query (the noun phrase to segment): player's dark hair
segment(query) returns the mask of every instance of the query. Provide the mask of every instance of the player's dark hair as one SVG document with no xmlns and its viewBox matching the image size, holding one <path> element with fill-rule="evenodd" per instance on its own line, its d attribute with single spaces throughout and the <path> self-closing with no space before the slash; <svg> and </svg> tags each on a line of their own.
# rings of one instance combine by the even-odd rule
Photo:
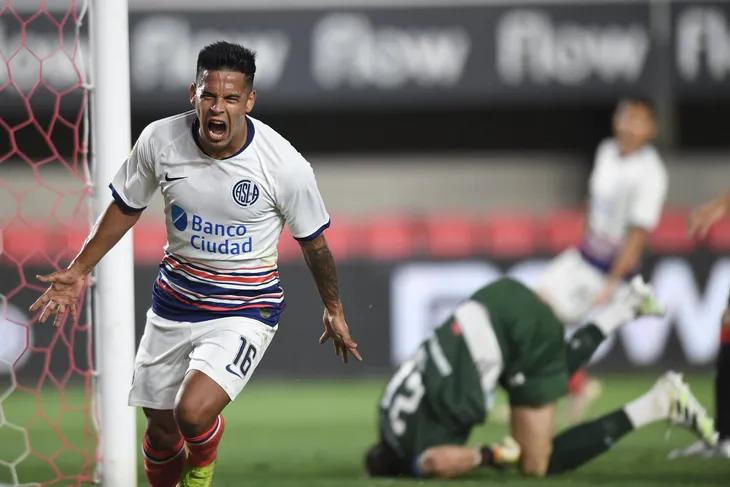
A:
<svg viewBox="0 0 730 487">
<path fill-rule="evenodd" d="M 656 118 L 656 108 L 653 99 L 647 96 L 638 94 L 632 94 L 621 97 L 616 107 L 620 107 L 625 104 L 640 105 L 647 109 L 650 113 L 652 117 Z"/>
<path fill-rule="evenodd" d="M 382 440 L 373 446 L 367 451 L 365 458 L 365 467 L 368 474 L 373 477 L 393 477 L 407 475 L 409 473 L 405 467 L 404 462 L 390 446 Z"/>
<path fill-rule="evenodd" d="M 196 79 L 199 83 L 204 70 L 224 70 L 240 72 L 245 75 L 249 88 L 252 88 L 256 69 L 255 58 L 255 52 L 238 44 L 231 43 L 223 41 L 219 41 L 203 47 L 199 52 L 197 60 Z"/>
</svg>

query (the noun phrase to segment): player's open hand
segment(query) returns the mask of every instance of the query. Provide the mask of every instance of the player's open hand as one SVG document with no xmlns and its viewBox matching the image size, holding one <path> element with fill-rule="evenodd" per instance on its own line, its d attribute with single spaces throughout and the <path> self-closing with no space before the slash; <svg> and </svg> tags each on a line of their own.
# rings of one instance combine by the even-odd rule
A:
<svg viewBox="0 0 730 487">
<path fill-rule="evenodd" d="M 55 315 L 54 326 L 61 326 L 65 321 L 70 313 L 75 321 L 78 317 L 78 311 L 81 294 L 86 284 L 88 274 L 78 270 L 72 266 L 68 269 L 54 272 L 50 274 L 35 276 L 42 282 L 51 284 L 48 288 L 30 307 L 31 312 L 42 310 L 38 318 L 38 322 L 45 322 L 51 315 Z"/>
<path fill-rule="evenodd" d="M 710 201 L 693 212 L 690 217 L 688 230 L 691 236 L 702 238 L 705 237 L 711 226 L 716 222 L 725 216 L 728 210 L 728 196 L 724 196 Z"/>
<path fill-rule="evenodd" d="M 324 343 L 330 338 L 332 338 L 335 352 L 338 357 L 341 357 L 344 363 L 348 363 L 348 353 L 355 357 L 357 360 L 362 361 L 362 357 L 357 348 L 359 346 L 353 340 L 350 335 L 348 326 L 345 320 L 343 312 L 331 313 L 325 307 L 323 318 L 324 332 L 319 340 L 320 344 Z"/>
</svg>

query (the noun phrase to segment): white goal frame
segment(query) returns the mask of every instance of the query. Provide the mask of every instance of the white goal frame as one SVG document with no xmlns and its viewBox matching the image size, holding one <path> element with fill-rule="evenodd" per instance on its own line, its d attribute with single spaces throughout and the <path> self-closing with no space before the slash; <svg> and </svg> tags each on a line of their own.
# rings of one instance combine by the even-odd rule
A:
<svg viewBox="0 0 730 487">
<path fill-rule="evenodd" d="M 96 267 L 93 292 L 94 300 L 95 366 L 97 374 L 96 409 L 99 416 L 99 456 L 98 473 L 103 487 L 137 487 L 136 458 L 136 410 L 127 405 L 127 395 L 133 371 L 135 340 L 133 264 L 132 231 L 130 230 Z M 131 146 L 128 19 L 128 0 L 89 0 L 90 20 L 90 45 L 92 64 L 91 109 L 93 182 L 95 186 L 93 208 L 95 219 L 101 215 L 111 200 L 108 185 L 121 163 L 128 156 Z"/>
</svg>

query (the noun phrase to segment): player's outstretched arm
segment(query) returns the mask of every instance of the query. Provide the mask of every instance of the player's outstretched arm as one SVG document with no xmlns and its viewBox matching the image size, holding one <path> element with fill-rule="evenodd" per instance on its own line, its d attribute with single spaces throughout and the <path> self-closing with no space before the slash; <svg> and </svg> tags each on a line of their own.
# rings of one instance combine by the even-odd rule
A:
<svg viewBox="0 0 730 487">
<path fill-rule="evenodd" d="M 690 235 L 701 238 L 705 236 L 713 224 L 725 216 L 730 208 L 730 190 L 725 195 L 716 198 L 707 202 L 693 212 L 690 217 L 689 226 L 689 231 Z"/>
<path fill-rule="evenodd" d="M 323 234 L 317 237 L 308 241 L 300 241 L 305 260 L 313 276 L 325 307 L 323 319 L 324 331 L 319 341 L 323 343 L 332 337 L 335 352 L 346 364 L 348 360 L 348 353 L 352 354 L 357 360 L 363 360 L 357 348 L 358 346 L 350 336 L 349 329 L 345 319 L 343 307 L 339 295 L 339 290 L 335 263 Z"/>
<path fill-rule="evenodd" d="M 649 233 L 645 228 L 633 227 L 629 231 L 622 248 L 614 262 L 605 283 L 604 288 L 596 300 L 596 304 L 601 305 L 609 301 L 621 281 L 624 277 L 635 269 L 638 264 L 648 239 Z"/>
<path fill-rule="evenodd" d="M 139 219 L 142 212 L 126 213 L 113 201 L 102 216 L 93 227 L 80 252 L 66 269 L 54 272 L 50 274 L 36 276 L 39 280 L 50 285 L 47 289 L 30 307 L 30 311 L 42 310 L 39 318 L 39 322 L 45 322 L 49 316 L 55 315 L 54 326 L 62 325 L 69 313 L 75 318 L 77 317 L 79 300 L 88 276 L 93 268 L 101 259 Z"/>
</svg>

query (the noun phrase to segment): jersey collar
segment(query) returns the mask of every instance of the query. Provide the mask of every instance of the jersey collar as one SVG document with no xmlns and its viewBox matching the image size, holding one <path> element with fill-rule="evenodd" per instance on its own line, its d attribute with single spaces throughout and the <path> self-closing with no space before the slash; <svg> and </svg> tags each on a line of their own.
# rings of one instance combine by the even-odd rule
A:
<svg viewBox="0 0 730 487">
<path fill-rule="evenodd" d="M 255 131 L 254 125 L 249 116 L 246 117 L 247 131 L 247 139 L 241 148 L 235 153 L 225 158 L 218 160 L 225 160 L 233 158 L 239 155 L 250 145 L 253 140 Z M 205 156 L 211 157 L 203 149 L 199 142 L 198 133 L 200 125 L 200 122 L 196 115 L 191 126 L 192 137 L 196 145 Z"/>
</svg>

